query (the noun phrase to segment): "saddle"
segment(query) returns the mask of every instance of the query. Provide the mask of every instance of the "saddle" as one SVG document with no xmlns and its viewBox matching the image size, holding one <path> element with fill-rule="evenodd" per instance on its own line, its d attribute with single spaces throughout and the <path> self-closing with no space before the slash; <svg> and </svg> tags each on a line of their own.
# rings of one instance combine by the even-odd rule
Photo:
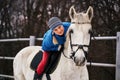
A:
<svg viewBox="0 0 120 80">
<path fill-rule="evenodd" d="M 51 51 L 50 54 L 48 61 L 45 67 L 44 73 L 49 74 L 53 73 L 55 70 L 58 64 L 60 59 L 61 54 L 60 50 L 59 52 L 57 51 Z M 30 67 L 30 68 L 35 71 L 37 68 L 37 67 L 42 59 L 42 55 L 43 55 L 42 51 L 39 51 L 35 56 L 31 62 Z"/>
</svg>

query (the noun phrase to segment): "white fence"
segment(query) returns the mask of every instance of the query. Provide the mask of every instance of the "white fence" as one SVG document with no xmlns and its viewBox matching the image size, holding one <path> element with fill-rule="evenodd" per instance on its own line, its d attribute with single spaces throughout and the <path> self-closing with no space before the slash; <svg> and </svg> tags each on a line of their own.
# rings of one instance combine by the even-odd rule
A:
<svg viewBox="0 0 120 80">
<path fill-rule="evenodd" d="M 96 40 L 116 40 L 116 45 L 117 43 L 116 48 L 116 64 L 111 64 L 107 63 L 109 64 L 103 63 L 98 63 L 90 62 L 92 63 L 88 62 L 87 65 L 95 66 L 106 67 L 115 67 L 116 69 L 115 73 L 116 71 L 116 79 L 114 80 L 120 80 L 120 75 L 119 77 L 120 71 L 120 32 L 117 32 L 117 36 L 112 36 L 108 37 L 110 36 L 104 37 L 95 37 Z M 42 38 L 35 38 L 35 36 L 30 36 L 30 38 L 24 38 L 10 39 L 1 39 L 0 42 L 7 42 L 20 41 L 29 41 L 29 44 L 30 46 L 35 45 L 35 40 L 42 40 Z M 12 60 L 15 58 L 13 57 L 6 57 L 0 56 L 0 59 L 5 59 Z M 0 76 L 4 77 L 13 78 L 13 76 L 0 74 Z"/>
</svg>

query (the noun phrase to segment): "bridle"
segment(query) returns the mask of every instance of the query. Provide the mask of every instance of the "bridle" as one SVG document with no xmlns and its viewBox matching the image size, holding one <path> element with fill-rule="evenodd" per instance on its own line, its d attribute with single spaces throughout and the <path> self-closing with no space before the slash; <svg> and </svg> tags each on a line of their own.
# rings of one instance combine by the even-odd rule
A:
<svg viewBox="0 0 120 80">
<path fill-rule="evenodd" d="M 91 35 L 92 31 L 88 32 L 90 33 L 90 40 L 89 45 L 85 45 L 77 44 L 73 44 L 72 41 L 71 35 L 73 32 L 73 30 L 70 30 L 69 33 L 70 42 L 71 52 L 72 52 L 70 57 L 66 56 L 63 51 L 63 54 L 64 56 L 69 59 L 74 59 L 74 56 L 79 49 L 80 49 L 84 52 L 85 56 L 86 60 L 87 59 L 88 51 L 84 50 L 84 46 L 85 47 L 89 48 L 91 41 Z M 81 22 L 83 23 L 75 22 L 70 22 L 73 24 L 90 24 L 90 22 Z M 75 46 L 77 46 L 77 48 L 74 52 L 73 48 Z"/>
</svg>

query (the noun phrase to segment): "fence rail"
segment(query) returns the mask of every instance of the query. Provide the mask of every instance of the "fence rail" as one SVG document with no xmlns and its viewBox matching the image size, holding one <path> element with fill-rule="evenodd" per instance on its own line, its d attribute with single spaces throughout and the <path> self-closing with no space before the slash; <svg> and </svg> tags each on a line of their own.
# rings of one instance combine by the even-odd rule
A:
<svg viewBox="0 0 120 80">
<path fill-rule="evenodd" d="M 15 58 L 13 57 L 8 57 L 0 56 L 0 59 L 12 60 Z"/>
<path fill-rule="evenodd" d="M 14 78 L 14 76 L 8 75 L 0 74 L 0 77 L 12 78 Z"/>
<path fill-rule="evenodd" d="M 114 64 L 102 63 L 89 62 L 86 64 L 89 66 L 94 66 L 107 67 L 116 67 L 116 65 Z M 13 60 L 15 58 L 13 57 L 6 57 L 0 56 L 0 60 L 1 59 Z"/>
<path fill-rule="evenodd" d="M 8 39 L 0 39 L 0 42 L 9 42 L 22 41 L 30 41 L 30 40 L 35 38 L 36 41 L 37 40 L 43 40 L 43 38 L 36 38 L 34 36 L 30 36 L 30 38 L 20 38 Z M 92 40 L 94 40 L 94 38 L 97 40 L 114 40 L 118 37 L 114 36 L 104 36 L 102 37 L 95 37 L 93 38 L 92 36 Z"/>
<path fill-rule="evenodd" d="M 117 47 L 116 52 L 117 50 L 116 56 L 117 54 L 116 61 L 117 63 L 115 64 L 102 63 L 88 62 L 87 65 L 89 66 L 93 66 L 106 67 L 115 67 L 116 69 L 116 80 L 120 80 L 120 75 L 119 77 L 120 71 L 120 65 L 118 63 L 120 61 L 120 59 L 118 59 L 120 56 L 120 55 L 118 55 L 120 52 L 120 50 L 118 50 L 120 46 L 118 46 L 118 43 L 120 45 L 120 40 L 119 42 L 120 36 L 120 31 L 119 33 L 118 31 L 117 36 L 110 36 L 96 37 L 92 37 L 92 40 L 116 40 L 117 46 L 116 49 Z M 43 38 L 35 38 L 35 36 L 31 36 L 28 38 L 22 38 L 8 39 L 0 39 L 0 42 L 9 42 L 22 41 L 29 41 L 29 44 L 30 46 L 35 45 L 35 41 L 38 40 L 43 40 Z M 14 58 L 15 57 L 10 57 L 0 56 L 0 60 L 1 59 L 13 60 Z M 0 76 L 5 77 L 13 78 L 13 76 L 0 74 Z"/>
</svg>

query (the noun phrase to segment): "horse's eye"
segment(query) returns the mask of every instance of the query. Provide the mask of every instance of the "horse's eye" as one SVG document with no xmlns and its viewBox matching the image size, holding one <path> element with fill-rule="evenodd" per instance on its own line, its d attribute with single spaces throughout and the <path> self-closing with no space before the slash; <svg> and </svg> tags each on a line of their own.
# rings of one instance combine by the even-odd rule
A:
<svg viewBox="0 0 120 80">
<path fill-rule="evenodd" d="M 73 33 L 73 31 L 74 30 L 70 29 L 69 33 Z"/>
</svg>

